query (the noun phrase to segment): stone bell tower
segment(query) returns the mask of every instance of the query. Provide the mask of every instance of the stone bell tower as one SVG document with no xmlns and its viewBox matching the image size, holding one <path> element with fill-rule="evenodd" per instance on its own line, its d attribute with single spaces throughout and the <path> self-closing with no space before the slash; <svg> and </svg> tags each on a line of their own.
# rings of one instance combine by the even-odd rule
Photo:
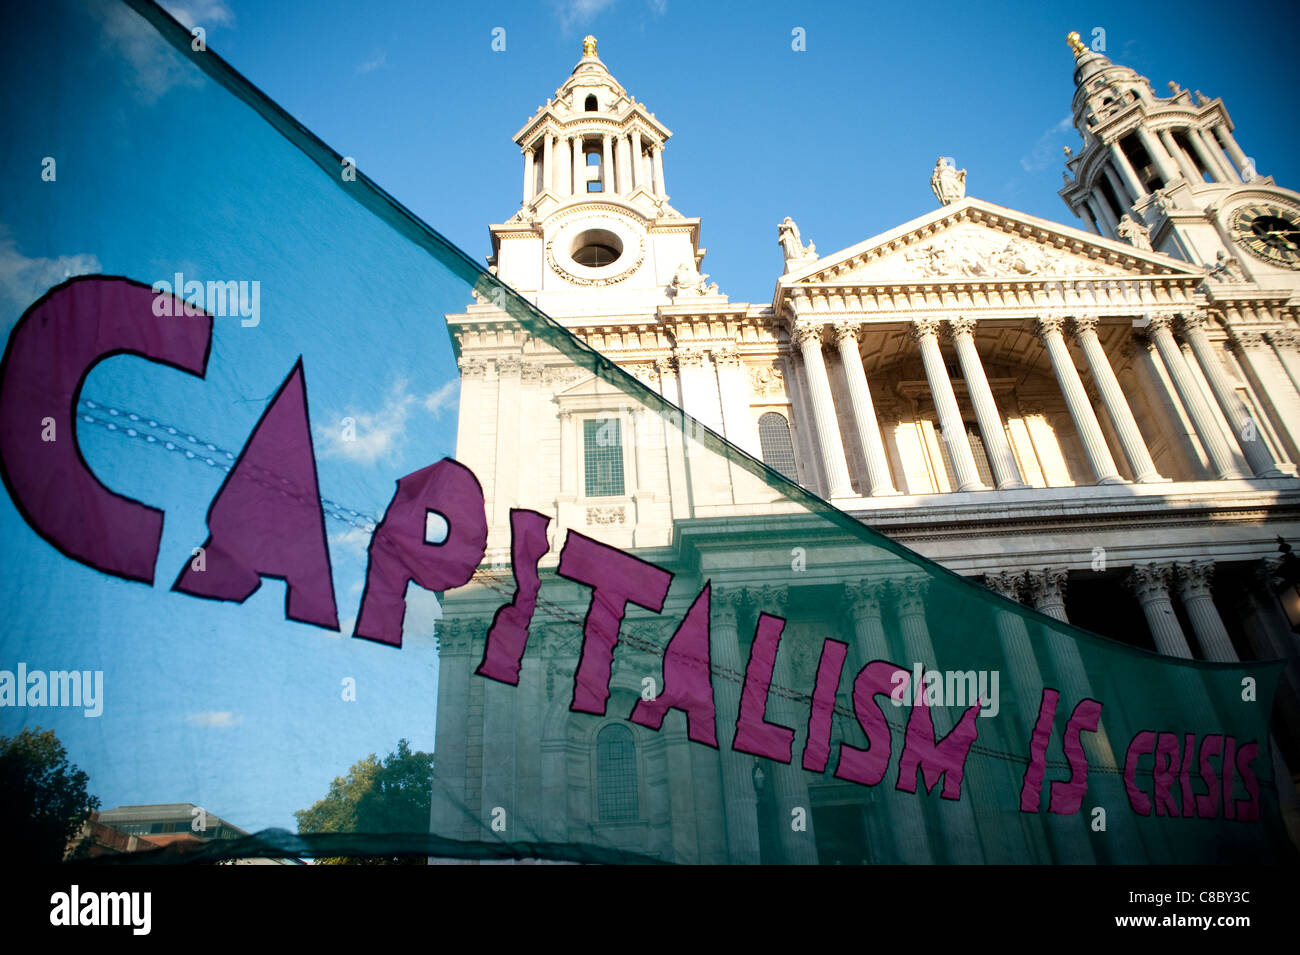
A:
<svg viewBox="0 0 1300 955">
<path fill-rule="evenodd" d="M 1060 194 L 1072 211 L 1102 235 L 1160 251 L 1207 268 L 1216 281 L 1255 282 L 1272 289 L 1300 289 L 1300 195 L 1262 175 L 1234 138 L 1234 127 L 1222 100 L 1187 91 L 1170 81 L 1168 97 L 1155 96 L 1147 79 L 1084 45 L 1076 32 L 1067 37 L 1075 58 L 1073 121 L 1084 142 L 1077 155 L 1067 148 L 1065 185 Z"/>
<path fill-rule="evenodd" d="M 597 54 L 596 38 L 585 37 L 582 56 L 568 78 L 513 137 L 522 153 L 523 181 L 521 209 L 504 224 L 490 226 L 493 254 L 488 258 L 499 278 L 556 318 L 648 311 L 671 300 L 674 289 L 688 288 L 708 293 L 698 269 L 705 252 L 699 248 L 699 220 L 684 217 L 668 204 L 663 153 L 672 132 L 613 77 Z"/>
</svg>

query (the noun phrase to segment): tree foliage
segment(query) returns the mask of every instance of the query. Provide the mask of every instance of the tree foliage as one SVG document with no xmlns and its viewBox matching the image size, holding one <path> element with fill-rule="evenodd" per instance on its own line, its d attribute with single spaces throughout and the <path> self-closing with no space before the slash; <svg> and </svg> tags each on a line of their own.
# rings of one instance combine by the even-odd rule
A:
<svg viewBox="0 0 1300 955">
<path fill-rule="evenodd" d="M 295 812 L 299 833 L 339 832 L 378 833 L 428 832 L 432 788 L 433 754 L 411 750 L 407 739 L 401 739 L 396 750 L 381 761 L 372 753 L 352 766 L 347 775 L 333 779 L 327 796 L 307 809 Z M 331 858 L 319 860 L 326 864 L 420 864 L 420 858 L 372 858 Z"/>
<path fill-rule="evenodd" d="M 87 821 L 91 812 L 100 806 L 100 799 L 87 793 L 88 775 L 68 762 L 66 750 L 52 730 L 43 731 L 37 727 L 24 729 L 14 737 L 0 737 L 0 827 L 5 831 L 10 848 L 18 860 L 41 863 L 58 862 L 64 858 L 70 841 Z"/>
</svg>

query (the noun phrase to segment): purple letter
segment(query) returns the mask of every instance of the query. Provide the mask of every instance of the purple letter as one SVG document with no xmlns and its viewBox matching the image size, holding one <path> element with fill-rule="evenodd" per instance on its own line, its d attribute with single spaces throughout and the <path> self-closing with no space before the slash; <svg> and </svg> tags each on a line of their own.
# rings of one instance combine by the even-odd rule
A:
<svg viewBox="0 0 1300 955">
<path fill-rule="evenodd" d="M 1200 774 L 1208 789 L 1207 794 L 1196 795 L 1197 814 L 1199 818 L 1214 818 L 1218 816 L 1220 786 L 1219 777 L 1210 761 L 1211 756 L 1222 754 L 1224 738 L 1222 735 L 1208 735 L 1202 739 L 1199 760 Z"/>
<path fill-rule="evenodd" d="M 903 750 L 901 754 L 897 790 L 914 793 L 916 789 L 917 769 L 921 769 L 927 794 L 931 792 L 942 774 L 944 781 L 940 797 L 952 800 L 960 799 L 965 763 L 978 732 L 977 719 L 981 705 L 980 700 L 967 709 L 951 732 L 939 742 L 935 740 L 930 708 L 921 696 L 913 707 L 908 722 Z"/>
<path fill-rule="evenodd" d="M 802 759 L 803 768 L 818 773 L 824 772 L 829 756 L 829 748 L 835 699 L 849 645 L 829 638 L 824 643 L 818 666 L 809 719 L 807 739 Z"/>
<path fill-rule="evenodd" d="M 1249 799 L 1236 801 L 1236 816 L 1238 821 L 1250 822 L 1259 820 L 1259 803 L 1260 789 L 1252 765 L 1257 755 L 1258 745 L 1255 741 L 1240 746 L 1237 752 L 1236 765 Z"/>
<path fill-rule="evenodd" d="M 1020 811 L 1038 813 L 1041 799 L 1041 788 L 1045 770 L 1045 759 L 1060 692 L 1049 688 L 1044 688 L 1041 697 L 1039 714 L 1031 737 L 1030 760 L 1023 780 L 1020 801 Z"/>
<path fill-rule="evenodd" d="M 1097 732 L 1102 706 L 1098 700 L 1084 699 L 1077 704 L 1067 724 L 1064 741 L 1064 751 L 1071 767 L 1071 777 L 1067 782 L 1056 781 L 1051 784 L 1051 798 L 1048 811 L 1057 814 L 1068 815 L 1077 813 L 1086 792 L 1089 766 L 1080 739 L 1081 731 Z"/>
<path fill-rule="evenodd" d="M 716 719 L 711 680 L 710 631 L 710 606 L 711 584 L 706 582 L 665 649 L 663 668 L 663 690 L 654 700 L 639 700 L 629 717 L 631 721 L 658 731 L 668 710 L 674 708 L 686 712 L 689 739 L 717 748 Z"/>
<path fill-rule="evenodd" d="M 1155 802 L 1155 812 L 1157 816 L 1165 815 L 1177 817 L 1180 813 L 1172 791 L 1178 768 L 1179 756 L 1179 741 L 1175 733 L 1161 732 L 1157 737 L 1153 768 L 1153 791 Z"/>
<path fill-rule="evenodd" d="M 792 762 L 793 729 L 765 720 L 765 709 L 781 635 L 786 621 L 782 618 L 764 613 L 760 613 L 742 692 L 735 735 L 732 746 L 733 750 L 767 757 L 786 764 Z"/>
<path fill-rule="evenodd" d="M 512 538 L 512 567 L 517 589 L 512 601 L 498 609 L 488 632 L 482 661 L 475 672 L 479 675 L 510 685 L 518 685 L 520 668 L 540 587 L 538 563 L 549 547 L 545 533 L 551 518 L 532 510 L 512 509 L 510 513 Z"/>
<path fill-rule="evenodd" d="M 606 710 L 614 649 L 618 642 L 618 632 L 629 602 L 658 613 L 662 609 L 673 575 L 668 571 L 570 529 L 561 553 L 557 574 L 593 588 L 591 603 L 585 620 L 582 653 L 576 673 L 571 711 L 603 715 Z"/>
<path fill-rule="evenodd" d="M 1143 754 L 1153 752 L 1157 733 L 1147 730 L 1137 732 L 1131 741 L 1126 754 L 1124 773 L 1124 784 L 1131 807 L 1140 815 L 1148 817 L 1151 813 L 1151 801 L 1143 791 L 1138 788 L 1136 779 L 1138 759 Z"/>
<path fill-rule="evenodd" d="M 487 527 L 484 498 L 480 484 L 470 470 L 458 462 L 447 458 L 398 480 L 396 491 L 370 543 L 367 579 L 354 636 L 401 647 L 407 583 L 412 581 L 431 591 L 440 592 L 463 585 L 470 580 L 486 551 Z M 448 532 L 444 543 L 434 545 L 426 542 L 427 515 L 432 509 L 447 521 Z"/>
<path fill-rule="evenodd" d="M 172 589 L 200 597 L 241 603 L 260 588 L 262 575 L 286 580 L 286 618 L 338 631 L 338 620 L 308 416 L 302 362 L 300 357 L 260 420 L 208 510 L 209 536 L 204 544 L 205 570 L 196 570 L 188 561 Z"/>
<path fill-rule="evenodd" d="M 170 317 L 153 314 L 155 295 L 149 287 L 126 279 L 97 276 L 71 279 L 46 294 L 24 313 L 11 333 L 0 369 L 0 471 L 17 509 L 37 533 L 65 555 L 111 575 L 152 584 L 163 523 L 163 512 L 106 489 L 86 466 L 76 442 L 74 414 L 84 380 L 99 361 L 116 354 L 132 354 L 204 377 L 213 326 L 211 316 Z M 44 418 L 52 418 L 55 440 L 41 440 Z"/>
<path fill-rule="evenodd" d="M 868 747 L 865 751 L 841 742 L 839 761 L 834 777 L 868 786 L 876 785 L 885 777 L 891 754 L 891 733 L 882 705 L 873 699 L 878 695 L 891 695 L 895 674 L 902 673 L 910 682 L 910 676 L 902 667 L 884 660 L 878 660 L 867 664 L 858 674 L 854 682 L 853 701 L 856 718 L 867 738 Z"/>
</svg>

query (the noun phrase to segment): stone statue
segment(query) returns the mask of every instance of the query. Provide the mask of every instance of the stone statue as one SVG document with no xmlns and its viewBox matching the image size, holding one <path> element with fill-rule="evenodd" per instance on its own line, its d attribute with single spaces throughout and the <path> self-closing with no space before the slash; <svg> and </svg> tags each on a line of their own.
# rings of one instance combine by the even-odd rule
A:
<svg viewBox="0 0 1300 955">
<path fill-rule="evenodd" d="M 1175 206 L 1174 200 L 1168 195 L 1163 187 L 1156 189 L 1153 193 L 1153 197 L 1156 205 L 1160 213 L 1168 217 Z"/>
<path fill-rule="evenodd" d="M 1135 220 L 1129 214 L 1123 214 L 1117 226 L 1117 235 L 1126 240 L 1136 248 L 1151 251 L 1152 247 L 1149 236 L 1149 229 Z"/>
<path fill-rule="evenodd" d="M 696 267 L 690 263 L 684 261 L 676 270 L 671 281 L 669 289 L 673 297 L 684 293 L 696 295 L 718 294 L 718 288 L 716 283 L 705 284 L 708 277 L 708 273 L 700 273 Z"/>
<path fill-rule="evenodd" d="M 1181 92 L 1181 87 L 1174 81 L 1168 81 L 1168 88 L 1170 89 L 1171 97 L 1177 97 Z"/>
<path fill-rule="evenodd" d="M 816 259 L 815 243 L 809 242 L 806 248 L 803 244 L 800 231 L 791 217 L 787 216 L 778 227 L 778 241 L 782 248 L 786 264 L 786 272 L 790 271 L 793 264 Z"/>
<path fill-rule="evenodd" d="M 930 182 L 932 190 L 941 205 L 948 205 L 965 197 L 965 183 L 967 171 L 963 169 L 959 171 L 955 169 L 954 160 L 948 157 L 939 157 L 933 170 Z"/>
<path fill-rule="evenodd" d="M 1225 252 L 1221 250 L 1216 253 L 1216 262 L 1214 266 L 1206 266 L 1207 278 L 1212 279 L 1217 282 L 1245 282 L 1246 278 L 1239 261 L 1234 257 L 1227 256 Z"/>
</svg>

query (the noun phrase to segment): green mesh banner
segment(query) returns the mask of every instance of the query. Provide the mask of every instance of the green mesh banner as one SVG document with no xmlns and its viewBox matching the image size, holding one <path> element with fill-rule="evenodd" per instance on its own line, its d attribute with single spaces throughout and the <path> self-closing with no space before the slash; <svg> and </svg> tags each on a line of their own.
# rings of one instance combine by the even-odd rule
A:
<svg viewBox="0 0 1300 955">
<path fill-rule="evenodd" d="M 0 390 L 0 456 L 7 492 L 0 504 L 0 727 L 5 826 L 12 831 L 34 804 L 75 793 L 72 854 L 111 861 L 211 861 L 237 857 L 711 863 L 1106 863 L 1270 861 L 1286 855 L 1267 731 L 1280 664 L 1216 665 L 1165 659 L 1052 620 L 928 562 L 824 503 L 683 415 L 671 400 L 629 376 L 496 281 L 284 113 L 153 5 L 58 2 L 13 11 L 0 44 L 5 139 L 0 143 L 4 358 Z M 61 753 L 85 777 L 37 778 Z M 541 453 L 526 458 L 511 435 L 540 435 Z"/>
</svg>

